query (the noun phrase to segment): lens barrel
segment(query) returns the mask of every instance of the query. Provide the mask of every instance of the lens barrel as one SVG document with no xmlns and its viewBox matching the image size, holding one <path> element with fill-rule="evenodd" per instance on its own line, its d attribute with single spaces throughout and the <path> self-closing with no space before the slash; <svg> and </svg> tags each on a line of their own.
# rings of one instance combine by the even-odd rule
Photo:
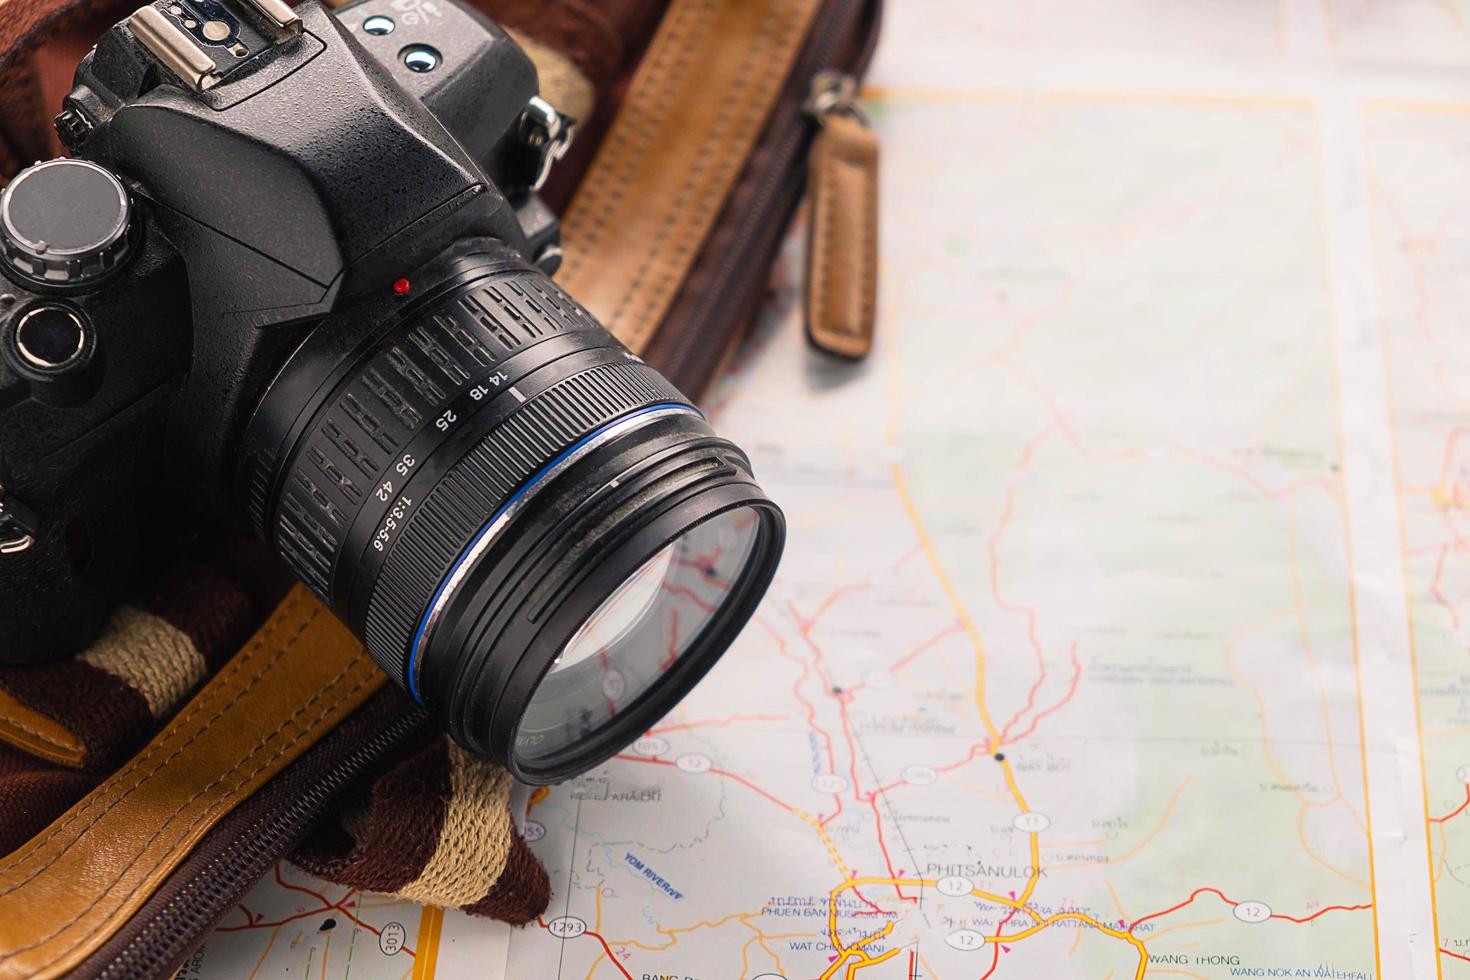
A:
<svg viewBox="0 0 1470 980">
<path fill-rule="evenodd" d="M 775 572 L 784 542 L 784 518 L 755 482 L 746 455 L 716 434 L 686 397 L 623 346 L 557 285 L 495 241 L 468 242 L 414 278 L 432 285 L 403 298 L 376 297 L 327 318 L 283 369 L 251 421 L 244 442 L 242 481 L 250 520 L 300 577 L 364 642 L 383 670 L 444 721 L 455 740 L 531 782 L 557 782 L 606 760 L 674 706 L 718 659 L 750 617 Z M 637 581 L 637 608 L 624 599 Z"/>
</svg>

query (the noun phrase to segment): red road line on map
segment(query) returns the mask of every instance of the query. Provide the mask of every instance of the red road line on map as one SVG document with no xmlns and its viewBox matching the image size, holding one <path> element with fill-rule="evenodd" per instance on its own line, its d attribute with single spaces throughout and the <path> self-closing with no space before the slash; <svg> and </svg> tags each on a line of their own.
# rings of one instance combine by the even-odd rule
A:
<svg viewBox="0 0 1470 980">
<path fill-rule="evenodd" d="M 716 607 L 688 588 L 683 586 L 664 585 L 664 589 L 667 594 L 685 598 L 706 613 L 712 613 L 716 611 Z"/>
<path fill-rule="evenodd" d="M 827 696 L 836 702 L 838 715 L 849 756 L 849 780 L 854 799 L 859 802 L 867 802 L 872 812 L 877 840 L 890 878 L 898 878 L 888 846 L 875 794 L 868 795 L 866 801 L 860 790 L 860 782 L 857 770 L 858 749 L 847 711 L 851 696 L 849 692 L 836 690 L 825 670 L 822 649 L 811 635 L 811 629 L 842 595 L 867 587 L 843 586 L 833 591 L 811 617 L 803 617 L 792 603 L 788 603 L 788 610 L 812 653 L 812 664 Z M 817 821 L 823 829 L 844 811 L 842 794 L 835 794 L 836 810 Z M 917 898 L 904 895 L 901 886 L 894 884 L 895 893 L 900 900 L 917 902 Z M 855 889 L 855 894 L 878 913 L 878 907 Z M 831 757 L 831 771 L 836 772 L 835 756 Z"/>
<path fill-rule="evenodd" d="M 1430 591 L 1434 598 L 1450 613 L 1453 628 L 1458 629 L 1460 625 L 1460 618 L 1456 606 L 1441 592 L 1440 585 L 1444 570 L 1445 559 L 1450 549 L 1450 545 L 1446 544 L 1440 548 L 1437 558 L 1434 577 L 1430 585 Z"/>
<path fill-rule="evenodd" d="M 1262 495 L 1275 499 L 1289 496 L 1303 489 L 1318 487 L 1328 490 L 1330 495 L 1334 489 L 1325 479 L 1304 477 L 1290 482 L 1278 487 L 1271 487 L 1255 476 L 1248 468 L 1191 447 L 1180 445 L 1170 445 L 1170 450 L 1176 453 L 1196 460 L 1241 478 Z"/>
<path fill-rule="evenodd" d="M 814 733 L 826 743 L 830 771 L 836 771 L 835 755 L 830 736 L 817 724 L 815 707 L 801 692 L 801 686 L 811 674 L 811 667 L 807 662 L 789 651 L 786 640 L 766 623 L 762 617 L 758 616 L 754 620 L 768 632 L 776 643 L 780 655 L 798 664 L 803 671 L 792 687 L 794 698 L 806 708 L 807 723 Z"/>
<path fill-rule="evenodd" d="M 1430 823 L 1444 823 L 1466 811 L 1470 806 L 1470 785 L 1467 785 L 1466 794 L 1466 800 L 1455 810 L 1443 816 L 1435 818 L 1430 818 Z"/>
<path fill-rule="evenodd" d="M 1231 899 L 1218 889 L 1211 887 L 1203 887 L 1197 889 L 1185 900 L 1167 909 L 1141 917 L 1130 924 L 1128 930 L 1130 934 L 1142 923 L 1169 915 L 1188 906 L 1203 894 L 1213 894 L 1226 904 L 1232 906 L 1239 904 Z M 1308 916 L 1298 917 L 1274 912 L 1268 917 L 1300 924 L 1308 923 L 1329 912 L 1336 911 L 1359 911 L 1369 909 L 1373 906 L 1370 903 L 1350 906 L 1342 905 L 1325 906 Z"/>
<path fill-rule="evenodd" d="M 649 730 L 648 734 L 652 735 L 692 729 L 702 727 L 728 727 L 735 724 L 750 722 L 777 722 L 790 720 L 790 716 L 784 715 L 766 715 L 762 714 L 748 715 L 735 714 L 720 718 L 656 727 Z"/>
<path fill-rule="evenodd" d="M 589 936 L 597 939 L 604 949 L 610 962 L 629 980 L 635 980 L 616 958 L 607 941 L 600 933 L 592 930 L 586 930 L 582 935 Z M 549 925 L 542 916 L 538 916 L 536 922 L 540 927 L 549 932 Z"/>
<path fill-rule="evenodd" d="M 1035 608 L 1007 602 L 1000 594 L 1000 563 L 999 544 L 1009 527 L 1014 508 L 1015 486 L 1006 486 L 1001 515 L 995 529 L 987 540 L 991 596 L 996 605 L 1007 612 L 1022 614 L 1027 620 L 1027 638 L 1037 663 L 1039 675 L 1028 693 L 1025 705 L 1012 720 L 1013 722 L 1033 708 L 1035 698 L 1047 676 L 1045 657 L 1038 634 L 1038 614 Z M 1027 470 L 1035 453 L 1059 428 L 1059 419 L 1053 418 L 1044 429 L 1031 439 L 1023 449 L 1014 469 Z"/>
<path fill-rule="evenodd" d="M 957 622 L 942 630 L 894 663 L 889 668 L 890 672 L 894 672 L 906 666 L 919 656 L 926 652 L 948 636 L 963 632 L 963 625 Z"/>
<path fill-rule="evenodd" d="M 1467 962 L 1470 962 L 1470 956 L 1455 953 L 1447 949 L 1441 948 L 1437 951 L 1442 954 L 1453 958 Z"/>
<path fill-rule="evenodd" d="M 896 672 L 933 647 L 949 635 L 963 632 L 963 625 L 957 622 L 942 630 L 922 643 L 918 647 L 895 662 L 888 669 L 890 673 Z M 852 695 L 868 687 L 867 680 L 862 680 L 845 689 L 847 694 Z"/>
<path fill-rule="evenodd" d="M 788 610 L 812 654 L 812 665 L 821 683 L 824 694 L 837 702 L 839 718 L 849 753 L 849 780 L 855 794 L 858 785 L 857 768 L 857 751 L 846 715 L 846 704 L 844 696 L 834 690 L 834 685 L 824 669 L 822 650 L 811 635 L 811 628 L 833 604 L 850 587 L 844 586 L 834 591 L 821 605 L 818 613 L 809 619 L 802 617 L 793 603 L 787 602 Z M 835 811 L 821 819 L 820 823 L 824 827 L 843 812 L 842 796 L 838 794 L 834 796 L 837 805 Z M 830 772 L 836 773 L 835 755 L 832 751 L 830 738 L 828 738 Z"/>
<path fill-rule="evenodd" d="M 363 928 L 380 937 L 382 931 L 362 920 L 345 906 L 346 897 L 341 902 L 294 914 L 279 920 L 264 922 L 259 922 L 244 926 L 216 927 L 216 932 L 228 933 L 278 928 L 295 921 L 335 912 L 339 912 Z M 412 950 L 405 947 L 405 951 L 413 955 Z"/>
<path fill-rule="evenodd" d="M 1077 653 L 1077 646 L 1074 641 L 1069 650 L 1069 659 L 1074 669 L 1073 676 L 1066 694 L 1057 702 L 1034 717 L 1027 728 L 1013 737 L 1008 736 L 1010 726 L 1020 719 L 1022 713 L 1017 714 L 1001 733 L 1000 745 L 1013 744 L 1033 734 L 1040 721 L 1063 708 L 1075 696 L 1080 680 L 1082 669 Z"/>
<path fill-rule="evenodd" d="M 287 883 L 282 877 L 279 865 L 274 868 L 274 877 L 276 882 L 280 887 L 307 895 L 316 899 L 324 905 L 329 907 L 333 904 L 327 896 L 311 889 Z"/>
<path fill-rule="evenodd" d="M 269 922 L 264 922 L 249 926 L 224 926 L 216 927 L 215 932 L 222 933 L 232 933 L 257 930 L 255 929 L 277 928 L 291 922 L 321 914 L 330 911 L 330 907 L 325 909 L 320 908 L 306 912 L 293 915 L 277 921 Z"/>
<path fill-rule="evenodd" d="M 1269 918 L 1288 921 L 1299 924 L 1308 923 L 1329 912 L 1338 911 L 1361 911 L 1371 909 L 1373 903 L 1366 903 L 1352 906 L 1336 905 L 1327 906 L 1308 916 L 1300 918 L 1274 912 Z"/>
<path fill-rule="evenodd" d="M 798 623 L 798 627 L 813 653 L 813 663 L 828 695 L 836 702 L 839 720 L 849 755 L 849 771 L 850 787 L 856 801 L 863 802 L 857 767 L 859 752 L 847 710 L 850 699 L 849 693 L 837 691 L 823 668 L 823 655 L 820 647 L 810 635 L 810 624 L 804 626 L 794 607 L 790 610 Z M 881 813 L 877 809 L 876 794 L 870 794 L 866 800 L 872 811 L 877 839 L 890 878 L 898 878 L 886 840 Z M 824 827 L 843 812 L 842 795 L 836 794 L 837 809 L 819 822 Z M 917 902 L 917 898 L 904 895 L 901 886 L 894 884 L 895 893 L 900 900 Z"/>
<path fill-rule="evenodd" d="M 890 877 L 897 879 L 899 875 L 894 868 L 892 858 L 887 846 L 886 839 L 884 835 L 882 817 L 878 809 L 876 796 L 869 798 L 868 804 L 872 810 L 874 820 L 877 831 L 877 839 Z M 900 899 L 917 902 L 917 899 L 904 896 L 900 888 L 895 884 L 895 891 Z"/>
<path fill-rule="evenodd" d="M 294 914 L 275 921 L 255 922 L 253 914 L 242 905 L 236 906 L 251 920 L 248 924 L 240 926 L 217 926 L 215 932 L 229 933 L 279 928 L 292 922 L 334 912 L 340 913 L 357 925 L 380 937 L 382 931 L 364 921 L 347 907 L 349 901 L 360 894 L 359 888 L 352 888 L 339 900 L 334 903 L 324 895 L 310 889 L 286 883 L 281 877 L 278 865 L 274 872 L 276 883 L 285 889 L 314 897 L 321 903 L 321 907 Z M 412 948 L 404 946 L 402 950 L 410 956 L 416 955 Z"/>
<path fill-rule="evenodd" d="M 1141 917 L 1130 924 L 1129 931 L 1130 933 L 1144 922 L 1169 915 L 1186 907 L 1202 894 L 1213 893 L 1227 904 L 1235 904 L 1218 889 L 1207 887 L 1197 889 L 1185 900 L 1167 909 Z"/>
<path fill-rule="evenodd" d="M 866 583 L 841 585 L 826 597 L 809 619 L 801 617 L 792 605 L 791 611 L 799 626 L 804 632 L 815 624 L 842 598 L 851 593 L 865 590 L 871 587 Z"/>
<path fill-rule="evenodd" d="M 1449 483 L 1449 476 L 1458 442 L 1463 436 L 1470 435 L 1470 428 L 1458 427 L 1451 431 L 1446 440 L 1441 464 L 1440 479 L 1441 484 Z"/>
<path fill-rule="evenodd" d="M 999 957 L 1001 953 L 1001 945 L 998 941 L 991 943 L 993 953 L 991 966 L 979 980 L 988 980 L 998 967 Z M 998 925 L 994 936 L 998 940 L 1005 927 L 1020 909 L 1012 908 Z"/>
<path fill-rule="evenodd" d="M 589 930 L 584 934 L 597 939 L 607 953 L 608 960 L 629 980 L 634 980 L 631 974 L 626 970 L 613 953 L 606 939 L 600 933 Z"/>
</svg>

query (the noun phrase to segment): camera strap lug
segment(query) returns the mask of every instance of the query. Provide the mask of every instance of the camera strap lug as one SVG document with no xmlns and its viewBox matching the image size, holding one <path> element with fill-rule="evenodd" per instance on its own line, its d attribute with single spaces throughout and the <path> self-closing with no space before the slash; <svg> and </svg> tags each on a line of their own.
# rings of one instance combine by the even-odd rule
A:
<svg viewBox="0 0 1470 980">
<path fill-rule="evenodd" d="M 36 542 L 32 529 L 35 523 L 34 517 L 26 507 L 17 501 L 7 500 L 4 486 L 0 483 L 0 556 L 19 554 L 30 550 Z"/>
<path fill-rule="evenodd" d="M 555 163 L 564 157 L 575 136 L 575 120 L 561 113 L 547 101 L 537 96 L 531 98 L 521 117 L 519 131 L 520 140 L 534 155 L 534 166 L 529 191 L 533 193 L 539 191 L 545 184 Z"/>
</svg>

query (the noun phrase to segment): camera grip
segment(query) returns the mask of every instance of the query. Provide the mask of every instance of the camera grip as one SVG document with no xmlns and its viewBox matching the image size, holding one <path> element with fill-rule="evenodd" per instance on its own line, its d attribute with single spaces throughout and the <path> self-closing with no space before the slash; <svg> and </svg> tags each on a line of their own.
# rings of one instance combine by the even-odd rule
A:
<svg viewBox="0 0 1470 980">
<path fill-rule="evenodd" d="M 143 434 L 130 433 L 108 442 L 82 462 L 48 465 L 44 474 L 35 466 L 11 467 L 7 488 L 32 506 L 34 543 L 23 552 L 0 555 L 0 655 L 0 664 L 13 665 L 47 662 L 81 653 L 97 639 L 118 599 L 137 582 L 143 569 L 145 527 L 156 523 L 142 518 L 133 488 Z"/>
</svg>

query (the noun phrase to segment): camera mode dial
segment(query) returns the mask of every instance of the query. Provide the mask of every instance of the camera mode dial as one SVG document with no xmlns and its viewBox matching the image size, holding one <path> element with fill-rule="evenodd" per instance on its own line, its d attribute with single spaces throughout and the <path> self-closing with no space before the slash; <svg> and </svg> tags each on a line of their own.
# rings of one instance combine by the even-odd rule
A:
<svg viewBox="0 0 1470 980">
<path fill-rule="evenodd" d="M 63 288 L 86 287 L 107 277 L 125 262 L 131 250 L 133 217 L 129 195 L 119 179 L 104 168 L 84 160 L 60 159 L 34 165 L 20 173 L 0 194 L 0 258 L 18 283 Z"/>
</svg>

